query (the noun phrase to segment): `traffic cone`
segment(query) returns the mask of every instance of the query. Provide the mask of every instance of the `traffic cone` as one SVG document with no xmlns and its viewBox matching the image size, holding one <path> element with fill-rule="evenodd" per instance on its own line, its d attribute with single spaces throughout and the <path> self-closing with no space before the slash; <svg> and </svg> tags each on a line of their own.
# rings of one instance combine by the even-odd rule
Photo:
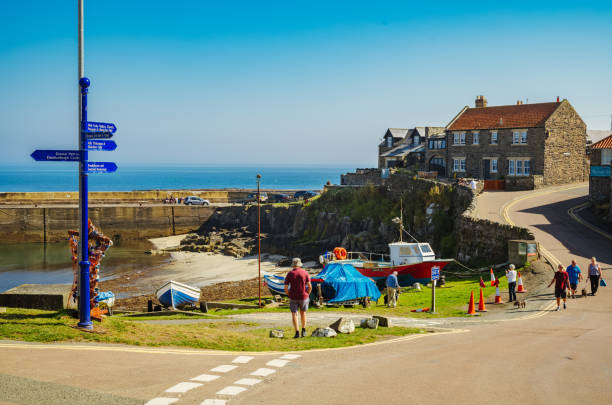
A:
<svg viewBox="0 0 612 405">
<path fill-rule="evenodd" d="M 481 275 L 480 280 L 480 286 L 481 288 L 485 288 L 485 284 Z"/>
<path fill-rule="evenodd" d="M 502 304 L 503 302 L 502 300 L 500 291 L 499 286 L 496 286 L 496 294 L 494 304 Z"/>
<path fill-rule="evenodd" d="M 494 286 L 495 284 L 495 276 L 492 268 L 490 268 L 490 274 L 491 282 L 491 286 Z"/>
<path fill-rule="evenodd" d="M 525 293 L 526 291 L 525 287 L 524 289 L 522 278 L 520 272 L 518 272 L 517 281 L 517 293 Z"/>
<path fill-rule="evenodd" d="M 471 293 L 468 310 L 467 314 L 470 315 L 476 315 L 474 300 L 474 295 L 472 290 Z"/>
<path fill-rule="evenodd" d="M 487 312 L 485 305 L 483 293 L 483 289 L 481 287 L 480 292 L 480 296 L 479 303 L 478 312 Z"/>
</svg>

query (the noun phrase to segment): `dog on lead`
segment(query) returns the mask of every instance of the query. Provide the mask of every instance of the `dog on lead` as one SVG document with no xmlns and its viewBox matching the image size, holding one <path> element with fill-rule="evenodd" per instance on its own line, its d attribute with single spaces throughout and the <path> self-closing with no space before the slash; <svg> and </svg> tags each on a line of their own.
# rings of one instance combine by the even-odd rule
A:
<svg viewBox="0 0 612 405">
<path fill-rule="evenodd" d="M 524 299 L 520 299 L 522 300 L 515 300 L 514 302 L 514 306 L 518 307 L 516 308 L 518 309 L 522 308 L 523 310 L 526 306 L 526 300 Z"/>
<path fill-rule="evenodd" d="M 587 292 L 586 288 L 583 288 L 581 291 L 581 296 L 582 298 L 586 298 L 587 296 Z"/>
</svg>

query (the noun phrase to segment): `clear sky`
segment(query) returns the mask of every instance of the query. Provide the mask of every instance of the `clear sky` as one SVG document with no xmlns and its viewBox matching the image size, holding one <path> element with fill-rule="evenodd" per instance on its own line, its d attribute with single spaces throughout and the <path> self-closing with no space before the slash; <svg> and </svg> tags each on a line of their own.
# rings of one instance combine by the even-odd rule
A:
<svg viewBox="0 0 612 405">
<path fill-rule="evenodd" d="M 377 145 L 387 127 L 409 127 L 419 125 L 446 125 L 464 105 L 473 105 L 476 94 L 486 95 L 490 105 L 553 101 L 558 96 L 569 99 L 591 129 L 609 129 L 612 110 L 612 3 L 605 1 L 445 2 L 303 1 L 148 1 L 86 0 L 86 76 L 90 77 L 89 119 L 117 123 L 117 151 L 95 154 L 96 160 L 113 160 L 119 164 L 136 163 L 255 164 L 298 164 L 376 166 Z M 0 17 L 0 116 L 1 162 L 30 162 L 29 154 L 36 148 L 75 149 L 77 134 L 77 1 L 3 1 Z"/>
</svg>

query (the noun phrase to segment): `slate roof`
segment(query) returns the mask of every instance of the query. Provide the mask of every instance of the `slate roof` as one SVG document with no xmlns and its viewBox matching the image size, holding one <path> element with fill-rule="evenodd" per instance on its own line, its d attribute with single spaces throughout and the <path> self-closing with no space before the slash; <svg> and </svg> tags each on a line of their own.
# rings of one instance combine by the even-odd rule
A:
<svg viewBox="0 0 612 405">
<path fill-rule="evenodd" d="M 559 102 L 552 102 L 550 103 L 542 103 L 498 106 L 471 108 L 467 108 L 448 126 L 448 130 L 469 130 L 492 129 L 543 127 L 546 121 L 561 103 Z"/>
<path fill-rule="evenodd" d="M 394 137 L 399 138 L 403 138 L 407 135 L 410 130 L 411 129 L 403 128 L 389 128 L 388 130 L 391 134 Z"/>
<path fill-rule="evenodd" d="M 612 149 L 612 135 L 611 135 L 607 137 L 592 145 L 591 144 L 591 149 Z"/>
<path fill-rule="evenodd" d="M 423 152 L 425 149 L 425 145 L 423 144 L 417 146 L 409 145 L 404 144 L 394 148 L 381 155 L 383 157 L 395 157 L 400 156 L 402 157 L 414 152 Z"/>
</svg>

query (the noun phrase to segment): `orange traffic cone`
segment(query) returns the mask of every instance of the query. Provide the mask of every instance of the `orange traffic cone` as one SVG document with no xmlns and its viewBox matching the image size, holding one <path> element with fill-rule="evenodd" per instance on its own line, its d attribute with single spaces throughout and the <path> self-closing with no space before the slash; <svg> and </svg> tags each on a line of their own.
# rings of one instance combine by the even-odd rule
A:
<svg viewBox="0 0 612 405">
<path fill-rule="evenodd" d="M 483 289 L 481 287 L 480 291 L 480 295 L 479 302 L 478 312 L 487 312 L 485 305 L 483 293 Z"/>
<path fill-rule="evenodd" d="M 518 272 L 517 281 L 517 293 L 525 293 L 526 291 L 526 289 L 524 287 L 522 279 L 520 272 Z"/>
<path fill-rule="evenodd" d="M 492 286 L 496 285 L 495 284 L 495 276 L 492 268 L 490 268 L 491 285 Z"/>
<path fill-rule="evenodd" d="M 498 284 L 496 287 L 496 294 L 494 304 L 502 304 L 503 302 L 501 296 L 500 290 Z"/>
<path fill-rule="evenodd" d="M 480 287 L 483 288 L 485 287 L 485 284 L 481 275 L 480 280 Z"/>
<path fill-rule="evenodd" d="M 474 315 L 476 314 L 474 300 L 474 295 L 472 290 L 471 293 L 468 310 L 467 314 L 470 315 Z"/>
</svg>

